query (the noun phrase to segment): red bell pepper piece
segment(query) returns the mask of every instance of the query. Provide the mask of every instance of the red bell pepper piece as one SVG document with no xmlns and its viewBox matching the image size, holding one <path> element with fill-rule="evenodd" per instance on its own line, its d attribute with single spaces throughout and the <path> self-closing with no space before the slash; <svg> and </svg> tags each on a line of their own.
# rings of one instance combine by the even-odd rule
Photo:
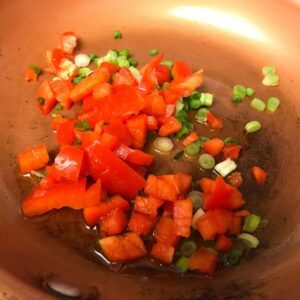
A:
<svg viewBox="0 0 300 300">
<path fill-rule="evenodd" d="M 187 97 L 197 88 L 202 84 L 203 80 L 203 71 L 202 69 L 198 71 L 187 77 L 178 79 L 177 80 L 173 80 L 166 89 L 176 94 L 180 97 Z"/>
<path fill-rule="evenodd" d="M 80 81 L 73 89 L 70 94 L 70 97 L 75 103 L 79 101 L 86 96 L 92 93 L 94 87 L 109 80 L 110 75 L 106 68 L 101 69 L 96 72 Z"/>
<path fill-rule="evenodd" d="M 36 146 L 29 149 L 25 151 L 20 153 L 18 156 L 18 162 L 20 169 L 21 173 L 25 174 L 26 173 L 33 171 L 31 170 L 36 170 L 41 168 L 45 166 L 49 161 L 49 157 L 47 149 L 45 145 L 44 144 L 42 145 Z"/>
<path fill-rule="evenodd" d="M 54 106 L 56 102 L 55 96 L 50 86 L 49 81 L 45 80 L 39 85 L 38 90 L 36 95 L 36 99 L 38 106 L 43 114 L 46 115 L 51 111 Z"/>
<path fill-rule="evenodd" d="M 84 208 L 94 207 L 98 205 L 100 205 L 100 203 L 102 196 L 102 187 L 101 180 L 99 179 L 93 184 L 89 186 L 84 195 Z"/>
<path fill-rule="evenodd" d="M 120 233 L 124 231 L 127 225 L 128 221 L 126 214 L 123 210 L 117 207 L 110 212 L 99 222 L 99 230 L 101 234 L 112 235 L 120 234 Z"/>
<path fill-rule="evenodd" d="M 37 188 L 32 195 L 25 199 L 21 206 L 23 212 L 26 217 L 33 217 L 47 212 L 54 209 L 59 209 L 63 207 L 69 207 L 75 209 L 80 209 L 84 208 L 85 181 L 85 178 L 76 183 L 64 182 L 66 183 L 58 183 L 47 189 L 43 189 Z"/>
<path fill-rule="evenodd" d="M 105 82 L 97 85 L 93 88 L 93 96 L 95 100 L 99 100 L 112 95 L 112 87 L 109 83 Z"/>
<path fill-rule="evenodd" d="M 112 74 L 119 71 L 120 69 L 120 67 L 116 64 L 111 63 L 107 62 L 102 62 L 100 66 L 100 68 L 105 68 L 110 72 L 108 73 Z M 96 70 L 98 70 L 97 68 Z"/>
<path fill-rule="evenodd" d="M 152 116 L 147 116 L 146 118 L 146 122 L 147 130 L 150 131 L 154 131 L 158 129 L 158 121 L 156 117 Z"/>
<path fill-rule="evenodd" d="M 176 246 L 179 240 L 179 238 L 176 233 L 174 221 L 171 216 L 163 215 L 160 219 L 156 225 L 154 233 L 154 235 L 157 241 L 161 243 L 167 244 L 174 247 Z"/>
<path fill-rule="evenodd" d="M 252 167 L 252 173 L 255 179 L 258 184 L 263 184 L 265 181 L 267 177 L 268 173 L 261 168 L 257 166 L 253 166 L 255 167 Z"/>
<path fill-rule="evenodd" d="M 234 216 L 239 217 L 245 217 L 249 215 L 250 213 L 248 210 L 244 209 L 237 211 L 234 213 Z"/>
<path fill-rule="evenodd" d="M 132 137 L 131 133 L 126 125 L 122 123 L 118 122 L 113 122 L 103 126 L 103 132 L 104 132 L 108 133 L 117 137 L 120 142 L 127 146 L 130 146 L 132 143 Z"/>
<path fill-rule="evenodd" d="M 164 124 L 160 127 L 159 132 L 158 132 L 160 136 L 167 136 L 172 134 L 175 133 L 180 130 L 182 126 L 180 122 L 174 117 L 169 117 L 171 118 L 167 118 Z"/>
<path fill-rule="evenodd" d="M 203 145 L 203 149 L 207 152 L 213 156 L 215 156 L 219 154 L 222 150 L 224 147 L 224 141 L 218 138 L 214 138 L 210 140 L 205 142 Z"/>
<path fill-rule="evenodd" d="M 65 54 L 63 50 L 58 48 L 54 48 L 51 52 L 50 57 L 50 61 L 48 61 L 49 65 L 49 67 L 54 69 L 54 72 L 58 70 L 59 70 L 59 66 L 63 58 L 65 58 Z"/>
<path fill-rule="evenodd" d="M 192 131 L 187 137 L 183 139 L 182 144 L 185 146 L 189 145 L 199 140 L 199 137 L 197 133 L 195 132 L 197 131 Z"/>
<path fill-rule="evenodd" d="M 157 79 L 157 83 L 160 85 L 162 85 L 166 82 L 169 82 L 171 78 L 170 70 L 169 69 L 166 65 L 161 64 L 157 64 L 155 68 L 155 75 Z"/>
<path fill-rule="evenodd" d="M 135 233 L 130 232 L 123 235 L 106 237 L 99 240 L 100 247 L 104 254 L 107 259 L 113 262 L 123 262 L 132 260 L 143 257 L 147 255 L 147 251 L 144 244 L 143 240 Z"/>
<path fill-rule="evenodd" d="M 77 39 L 74 33 L 75 32 L 66 32 L 61 35 L 60 42 L 58 46 L 60 48 L 66 53 L 69 54 L 73 54 L 74 50 L 77 45 Z"/>
<path fill-rule="evenodd" d="M 71 91 L 73 87 L 72 83 L 70 81 L 58 79 L 57 79 L 50 81 L 50 86 L 55 95 L 56 100 L 61 104 L 63 108 L 68 109 L 70 108 L 73 102 L 72 101 L 69 96 Z"/>
<path fill-rule="evenodd" d="M 193 74 L 192 73 L 192 72 L 190 64 L 184 61 L 175 61 L 172 68 L 172 73 L 174 80 L 185 78 Z"/>
<path fill-rule="evenodd" d="M 163 175 L 159 176 L 159 178 L 170 184 L 175 188 L 177 195 L 181 195 L 185 194 L 191 189 L 192 183 L 192 176 L 188 174 L 180 172 L 176 173 L 178 174 L 167 175 Z"/>
<path fill-rule="evenodd" d="M 52 119 L 51 124 L 50 126 L 52 130 L 56 132 L 58 129 L 58 128 L 62 123 L 70 121 L 68 120 L 70 119 L 60 116 L 62 115 L 57 115 Z"/>
<path fill-rule="evenodd" d="M 80 133 L 80 139 L 82 148 L 85 149 L 87 148 L 91 145 L 96 141 L 100 141 L 100 134 L 94 131 L 85 131 Z"/>
<path fill-rule="evenodd" d="M 188 238 L 190 235 L 190 230 L 192 222 L 193 210 L 193 206 L 192 201 L 191 199 L 188 199 L 184 200 L 178 200 L 174 202 L 173 217 L 174 219 L 175 231 L 177 235 L 182 236 Z"/>
<path fill-rule="evenodd" d="M 167 104 L 166 107 L 166 112 L 164 117 L 167 118 L 172 117 L 174 115 L 176 107 L 174 104 Z"/>
<path fill-rule="evenodd" d="M 212 113 L 208 111 L 206 114 L 207 120 L 207 122 L 211 125 L 209 126 L 213 129 L 219 130 L 217 129 L 222 129 L 223 127 L 223 125 L 222 120 L 213 115 Z"/>
<path fill-rule="evenodd" d="M 163 96 L 166 104 L 171 104 L 175 105 L 178 100 L 180 97 L 179 95 L 173 92 L 166 88 L 164 89 L 163 90 Z"/>
<path fill-rule="evenodd" d="M 133 147 L 141 149 L 144 147 L 146 141 L 147 127 L 147 118 L 145 114 L 139 114 L 141 115 L 132 116 L 127 120 L 126 124 L 132 138 L 132 143 Z"/>
<path fill-rule="evenodd" d="M 233 242 L 227 237 L 223 234 L 222 234 L 218 236 L 215 246 L 215 249 L 218 251 L 224 251 L 226 252 L 231 250 L 233 246 Z"/>
<path fill-rule="evenodd" d="M 228 157 L 233 160 L 238 159 L 240 150 L 241 150 L 241 146 L 240 145 L 226 144 L 222 151 L 225 159 L 229 158 Z"/>
<path fill-rule="evenodd" d="M 67 145 L 61 146 L 60 152 L 56 156 L 53 166 L 47 168 L 48 173 L 57 181 L 68 180 L 76 182 L 79 180 L 79 177 L 83 160 L 83 151 L 77 147 Z"/>
<path fill-rule="evenodd" d="M 56 183 L 55 179 L 50 175 L 49 174 L 47 175 L 39 182 L 38 187 L 42 189 L 48 189 L 54 186 Z"/>
<path fill-rule="evenodd" d="M 139 196 L 135 198 L 134 206 L 134 210 L 140 213 L 151 216 L 152 217 L 156 217 L 158 208 L 162 206 L 164 202 L 163 200 L 153 197 L 143 197 Z"/>
<path fill-rule="evenodd" d="M 137 194 L 140 189 L 144 188 L 145 184 L 145 180 L 112 152 L 108 149 L 102 146 L 99 142 L 95 142 L 86 150 L 89 156 L 90 164 L 90 175 L 96 179 L 101 178 L 104 189 L 110 192 L 115 194 L 119 194 L 125 197 L 131 198 L 135 198 Z"/>
<path fill-rule="evenodd" d="M 59 126 L 57 130 L 57 137 L 56 135 L 57 140 L 60 145 L 69 145 L 73 143 L 76 137 L 74 127 L 74 121 L 68 121 L 66 122 L 62 122 Z"/>
<path fill-rule="evenodd" d="M 212 275 L 215 273 L 216 267 L 218 262 L 218 258 L 216 254 L 211 251 L 207 249 L 202 247 L 203 248 L 199 248 L 196 252 L 195 251 L 189 259 L 189 261 L 188 266 L 190 270 L 207 274 Z"/>
<path fill-rule="evenodd" d="M 113 135 L 106 132 L 103 132 L 101 136 L 100 137 L 100 142 L 102 146 L 108 148 L 106 149 L 115 150 L 120 144 L 120 143 L 117 137 Z"/>
<path fill-rule="evenodd" d="M 144 112 L 149 115 L 152 115 L 157 117 L 161 117 L 165 116 L 166 110 L 166 105 L 162 96 L 158 94 L 158 92 L 156 89 L 155 91 L 148 95 L 146 95 L 144 96 L 145 102 L 145 107 L 143 111 Z"/>
<path fill-rule="evenodd" d="M 83 98 L 82 103 L 82 108 L 84 112 L 89 112 L 95 109 L 95 106 L 99 105 L 99 101 L 94 98 L 93 94 L 91 94 Z"/>
<path fill-rule="evenodd" d="M 156 260 L 163 263 L 169 264 L 172 262 L 174 253 L 175 252 L 175 248 L 167 244 L 161 243 L 157 243 L 153 244 L 150 255 Z"/>
<path fill-rule="evenodd" d="M 147 179 L 145 189 L 144 188 L 145 193 L 151 196 L 161 199 L 171 201 L 173 202 L 177 200 L 177 194 L 175 189 L 172 185 L 165 181 L 153 175 L 149 175 Z"/>
<path fill-rule="evenodd" d="M 123 67 L 118 72 L 114 74 L 113 81 L 112 85 L 115 87 L 115 86 L 126 85 L 131 86 L 135 86 L 138 84 L 136 80 L 128 69 L 128 68 Z"/>
<path fill-rule="evenodd" d="M 128 229 L 133 232 L 137 233 L 139 235 L 148 235 L 152 230 L 154 226 L 156 219 L 155 217 L 150 217 L 152 216 L 147 215 L 137 212 L 133 212 L 130 219 L 128 226 Z"/>
</svg>

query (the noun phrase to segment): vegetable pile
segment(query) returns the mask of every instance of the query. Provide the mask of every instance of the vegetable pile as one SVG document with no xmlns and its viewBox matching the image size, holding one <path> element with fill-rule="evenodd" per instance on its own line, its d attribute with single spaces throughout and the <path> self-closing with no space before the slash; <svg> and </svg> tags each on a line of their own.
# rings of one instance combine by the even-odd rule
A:
<svg viewBox="0 0 300 300">
<path fill-rule="evenodd" d="M 98 229 L 100 251 L 111 262 L 126 262 L 147 257 L 161 264 L 169 264 L 182 273 L 190 271 L 213 275 L 221 258 L 229 265 L 235 265 L 246 250 L 258 247 L 259 241 L 252 233 L 266 225 L 266 221 L 244 209 L 245 201 L 238 188 L 243 182 L 241 173 L 236 171 L 241 148 L 237 141 L 229 137 L 224 140 L 216 137 L 211 139 L 198 135 L 188 114 L 188 110 L 197 110 L 195 120 L 217 132 L 223 128 L 223 122 L 208 109 L 213 103 L 213 94 L 197 91 L 203 81 L 203 69 L 193 73 L 189 64 L 183 61 L 163 61 L 163 56 L 155 49 L 148 51 L 154 58 L 147 64 L 138 70 L 137 63 L 127 49 L 116 51 L 110 50 L 104 57 L 97 57 L 94 53 L 73 55 L 78 40 L 73 32 L 63 33 L 57 47 L 47 53 L 47 66 L 43 71 L 54 76 L 50 79 L 43 80 L 37 90 L 35 101 L 42 114 L 47 115 L 55 108 L 51 125 L 60 148 L 53 162 L 49 159 L 46 145 L 38 145 L 19 154 L 18 161 L 21 173 L 25 174 L 39 170 L 42 177 L 39 183 L 21 205 L 24 216 L 30 218 L 64 207 L 81 210 L 86 224 Z M 174 141 L 180 141 L 185 148 L 174 156 L 174 161 L 184 156 L 198 156 L 199 168 L 213 171 L 210 177 L 194 178 L 188 173 L 165 174 L 158 176 L 151 173 L 151 168 L 155 163 L 153 154 L 144 152 L 149 134 L 156 135 L 154 146 L 159 153 L 169 153 L 174 147 Z M 30 64 L 25 75 L 25 81 L 37 81 L 42 69 Z M 257 184 L 263 184 L 267 177 L 267 172 L 255 165 L 252 171 Z M 73 119 L 62 116 L 59 111 L 71 109 L 74 104 L 81 107 Z M 245 125 L 246 132 L 251 133 L 261 129 L 261 124 L 254 120 Z M 234 88 L 234 99 L 240 101 L 243 88 Z M 246 89 L 243 97 L 253 95 L 254 91 L 250 88 Z M 253 100 L 252 107 L 261 107 L 261 102 Z M 121 32 L 117 31 L 113 34 L 116 39 L 122 38 Z"/>
</svg>

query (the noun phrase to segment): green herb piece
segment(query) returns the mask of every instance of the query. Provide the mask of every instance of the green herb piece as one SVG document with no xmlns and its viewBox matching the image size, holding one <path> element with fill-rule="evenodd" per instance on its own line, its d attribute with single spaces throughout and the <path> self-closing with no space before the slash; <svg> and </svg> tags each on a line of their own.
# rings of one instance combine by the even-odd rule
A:
<svg viewBox="0 0 300 300">
<path fill-rule="evenodd" d="M 270 112 L 275 112 L 279 106 L 280 104 L 280 100 L 278 98 L 274 97 L 270 97 L 267 102 L 267 110 L 272 111 Z"/>
<path fill-rule="evenodd" d="M 158 54 L 158 50 L 156 49 L 152 49 L 150 50 L 149 51 L 149 55 L 154 56 Z"/>
<path fill-rule="evenodd" d="M 55 110 L 59 111 L 63 110 L 63 108 L 61 104 L 57 103 L 55 106 Z"/>
<path fill-rule="evenodd" d="M 136 60 L 130 57 L 128 60 L 130 65 L 134 67 L 136 67 L 138 64 Z"/>
<path fill-rule="evenodd" d="M 161 64 L 166 65 L 169 69 L 170 71 L 172 69 L 173 65 L 172 61 L 162 61 Z"/>
<path fill-rule="evenodd" d="M 114 39 L 121 39 L 122 38 L 122 34 L 119 30 L 115 30 L 113 34 L 114 35 Z"/>
<path fill-rule="evenodd" d="M 29 68 L 33 70 L 36 75 L 39 75 L 41 73 L 41 69 L 37 66 L 33 64 L 29 65 Z"/>
<path fill-rule="evenodd" d="M 193 206 L 193 210 L 195 211 L 199 209 L 200 208 L 202 208 L 203 204 L 203 194 L 201 192 L 197 191 L 192 191 L 188 194 L 187 198 L 192 200 Z"/>
<path fill-rule="evenodd" d="M 249 215 L 245 217 L 244 222 L 243 228 L 242 230 L 246 232 L 252 233 L 256 231 L 260 223 L 261 218 L 258 216 L 254 214 L 249 214 Z"/>
<path fill-rule="evenodd" d="M 238 141 L 236 139 L 229 137 L 227 137 L 223 139 L 224 143 L 227 144 L 233 144 L 238 145 Z"/>
<path fill-rule="evenodd" d="M 77 84 L 84 78 L 82 77 L 75 77 L 72 81 L 72 83 L 76 85 Z"/>
<path fill-rule="evenodd" d="M 238 239 L 240 239 L 244 242 L 247 247 L 252 248 L 257 248 L 257 247 L 259 244 L 259 240 L 254 236 L 248 233 L 242 233 L 238 235 Z"/>
<path fill-rule="evenodd" d="M 189 258 L 188 258 L 184 256 L 180 257 L 176 262 L 175 265 L 178 270 L 182 273 L 184 273 L 188 271 L 188 268 Z"/>
<path fill-rule="evenodd" d="M 249 87 L 247 87 L 246 90 L 246 95 L 251 97 L 252 96 L 256 93 L 255 92 L 253 88 Z"/>
<path fill-rule="evenodd" d="M 262 82 L 263 85 L 268 86 L 278 86 L 279 84 L 279 80 L 280 82 L 278 75 L 274 74 L 267 74 L 264 78 Z"/>
<path fill-rule="evenodd" d="M 178 160 L 184 155 L 184 151 L 180 151 L 176 153 L 173 158 L 174 160 Z"/>
<path fill-rule="evenodd" d="M 188 128 L 188 127 L 183 126 L 176 134 L 176 136 L 178 139 L 182 139 L 187 136 L 190 131 Z"/>
<path fill-rule="evenodd" d="M 198 161 L 199 164 L 202 169 L 207 170 L 213 169 L 215 165 L 215 161 L 212 155 L 208 154 L 205 153 L 205 154 L 200 155 Z"/>
<path fill-rule="evenodd" d="M 92 129 L 89 122 L 86 120 L 80 120 L 78 121 L 74 124 L 74 126 L 75 128 L 81 131 L 87 131 Z"/>
<path fill-rule="evenodd" d="M 117 57 L 117 65 L 118 63 L 119 67 L 123 68 L 121 67 L 128 67 L 126 68 L 130 67 L 130 63 L 126 56 L 121 56 Z"/>
<path fill-rule="evenodd" d="M 240 259 L 243 255 L 243 250 L 238 248 L 233 248 L 235 249 L 232 249 L 230 253 L 228 255 L 226 259 L 226 263 L 230 266 L 234 266 L 234 265 L 238 264 L 238 263 Z"/>
<path fill-rule="evenodd" d="M 272 74 L 273 75 L 277 73 L 277 68 L 273 66 L 266 66 L 262 68 L 262 74 L 265 76 L 269 74 Z"/>
<path fill-rule="evenodd" d="M 201 100 L 201 106 L 205 106 L 210 107 L 212 105 L 213 101 L 213 94 L 207 93 L 201 93 L 200 102 Z"/>
<path fill-rule="evenodd" d="M 196 121 L 200 123 L 205 123 L 207 120 L 207 116 L 206 116 L 209 111 L 208 109 L 204 108 L 200 108 L 197 112 L 195 116 Z"/>
<path fill-rule="evenodd" d="M 37 100 L 41 105 L 44 105 L 45 103 L 45 99 L 41 97 L 38 97 Z"/>
<path fill-rule="evenodd" d="M 264 102 L 261 99 L 257 98 L 253 98 L 250 104 L 252 108 L 253 108 L 259 111 L 264 111 L 266 106 Z"/>
<path fill-rule="evenodd" d="M 98 57 L 93 53 L 89 53 L 89 55 L 88 55 L 91 61 L 94 62 L 94 60 Z"/>
<path fill-rule="evenodd" d="M 260 122 L 255 120 L 253 121 L 248 122 L 245 126 L 245 130 L 249 133 L 253 133 L 259 131 L 261 128 L 262 127 Z"/>
<path fill-rule="evenodd" d="M 246 87 L 245 87 L 242 85 L 236 85 L 233 87 L 232 96 L 232 102 L 235 103 L 239 103 L 245 98 L 246 94 Z"/>
<path fill-rule="evenodd" d="M 189 257 L 197 250 L 197 246 L 195 242 L 191 240 L 186 240 L 188 241 L 183 242 L 180 247 L 179 250 L 180 255 L 187 257 Z"/>
<path fill-rule="evenodd" d="M 83 67 L 78 69 L 77 77 L 82 77 L 82 78 L 86 77 L 92 73 L 94 72 L 89 68 L 87 67 Z"/>
<path fill-rule="evenodd" d="M 125 48 L 125 49 L 120 50 L 118 53 L 119 56 L 126 56 L 124 57 L 128 58 L 130 57 L 130 53 L 128 49 Z"/>
<path fill-rule="evenodd" d="M 194 156 L 198 154 L 200 150 L 201 144 L 202 143 L 198 141 L 196 142 L 186 146 L 184 149 L 184 152 L 189 156 Z"/>
</svg>

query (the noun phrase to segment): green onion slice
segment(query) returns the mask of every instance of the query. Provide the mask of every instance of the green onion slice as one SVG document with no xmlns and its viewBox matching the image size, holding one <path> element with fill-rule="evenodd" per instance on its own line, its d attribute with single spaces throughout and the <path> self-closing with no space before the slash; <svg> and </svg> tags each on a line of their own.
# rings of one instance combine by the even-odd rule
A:
<svg viewBox="0 0 300 300">
<path fill-rule="evenodd" d="M 256 93 L 255 92 L 253 88 L 249 87 L 247 87 L 246 90 L 246 95 L 251 97 L 252 96 Z"/>
<path fill-rule="evenodd" d="M 195 142 L 189 145 L 184 148 L 184 152 L 189 156 L 193 156 L 198 154 L 200 150 L 201 144 L 202 143 L 198 141 L 196 142 Z"/>
<path fill-rule="evenodd" d="M 75 128 L 81 131 L 87 131 L 92 129 L 89 122 L 86 120 L 80 120 L 78 121 L 74 124 L 74 126 Z"/>
<path fill-rule="evenodd" d="M 215 166 L 215 170 L 223 177 L 225 177 L 235 170 L 237 167 L 236 163 L 232 160 L 229 158 L 227 158 L 227 159 L 223 161 Z"/>
<path fill-rule="evenodd" d="M 270 112 L 275 112 L 279 106 L 280 104 L 280 100 L 278 98 L 274 97 L 270 97 L 267 102 L 267 110 L 272 111 Z"/>
<path fill-rule="evenodd" d="M 235 248 L 231 250 L 231 251 L 226 258 L 226 261 L 227 265 L 232 266 L 237 264 L 242 256 L 243 256 L 243 250 L 239 248 Z"/>
<path fill-rule="evenodd" d="M 246 216 L 244 220 L 243 231 L 245 231 L 251 233 L 255 232 L 257 229 L 260 223 L 261 218 L 258 216 L 254 214 L 249 214 L 251 215 Z"/>
<path fill-rule="evenodd" d="M 36 75 L 39 75 L 41 73 L 41 69 L 37 66 L 35 64 L 31 64 L 30 66 L 29 64 L 29 68 L 33 70 Z"/>
<path fill-rule="evenodd" d="M 172 61 L 162 61 L 161 64 L 165 65 L 171 70 L 173 66 L 173 65 Z"/>
<path fill-rule="evenodd" d="M 250 104 L 252 108 L 253 108 L 259 111 L 264 111 L 266 106 L 264 102 L 261 99 L 257 98 L 253 98 L 253 99 Z"/>
<path fill-rule="evenodd" d="M 272 74 L 273 75 L 277 73 L 277 71 L 276 67 L 272 66 L 266 66 L 262 68 L 262 74 L 265 76 L 269 74 Z"/>
<path fill-rule="evenodd" d="M 44 105 L 45 103 L 45 99 L 41 97 L 38 97 L 37 100 L 41 105 Z"/>
<path fill-rule="evenodd" d="M 196 121 L 200 123 L 205 123 L 207 120 L 207 116 L 206 116 L 209 111 L 208 109 L 204 108 L 200 108 L 197 112 L 195 116 Z"/>
<path fill-rule="evenodd" d="M 175 154 L 173 159 L 175 160 L 179 160 L 184 154 L 184 151 L 180 151 Z"/>
<path fill-rule="evenodd" d="M 239 144 L 237 140 L 233 138 L 229 137 L 227 137 L 223 139 L 224 143 L 227 144 L 234 144 L 238 145 Z"/>
<path fill-rule="evenodd" d="M 184 273 L 188 271 L 188 268 L 189 258 L 188 258 L 184 256 L 180 257 L 176 262 L 175 265 L 178 270 L 182 273 Z"/>
<path fill-rule="evenodd" d="M 187 198 L 191 199 L 193 204 L 193 209 L 194 211 L 200 208 L 202 208 L 203 204 L 203 194 L 201 192 L 197 191 L 192 191 L 188 194 Z"/>
<path fill-rule="evenodd" d="M 120 31 L 119 30 L 115 30 L 113 34 L 114 35 L 114 39 L 121 39 L 122 37 L 122 35 Z"/>
<path fill-rule="evenodd" d="M 259 246 L 259 241 L 256 237 L 251 234 L 247 233 L 242 233 L 238 235 L 238 239 L 240 239 L 244 242 L 247 247 L 252 248 L 257 248 L 258 244 Z"/>
<path fill-rule="evenodd" d="M 245 126 L 245 130 L 249 133 L 253 133 L 259 131 L 261 128 L 262 127 L 260 122 L 255 120 L 253 121 L 248 122 Z"/>
<path fill-rule="evenodd" d="M 179 249 L 179 253 L 183 256 L 189 257 L 197 250 L 197 246 L 195 242 L 191 240 L 189 240 L 182 243 Z"/>
<path fill-rule="evenodd" d="M 158 54 L 158 50 L 156 49 L 153 49 L 149 50 L 149 55 L 152 55 L 153 56 Z"/>
<path fill-rule="evenodd" d="M 200 154 L 198 161 L 199 164 L 201 168 L 205 170 L 209 170 L 213 168 L 215 165 L 215 161 L 212 155 L 205 153 L 201 155 Z"/>
<path fill-rule="evenodd" d="M 268 86 L 278 86 L 279 84 L 279 80 L 280 82 L 278 75 L 274 74 L 267 74 L 264 78 L 262 82 L 263 85 Z"/>
</svg>

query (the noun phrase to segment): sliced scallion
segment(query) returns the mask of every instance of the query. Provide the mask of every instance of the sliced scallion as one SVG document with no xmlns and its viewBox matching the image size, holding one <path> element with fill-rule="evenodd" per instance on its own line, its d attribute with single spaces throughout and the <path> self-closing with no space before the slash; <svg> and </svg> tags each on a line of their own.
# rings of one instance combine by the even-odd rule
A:
<svg viewBox="0 0 300 300">
<path fill-rule="evenodd" d="M 75 128 L 81 131 L 87 131 L 92 129 L 89 122 L 86 120 L 80 120 L 78 121 L 74 124 L 74 126 Z"/>
<path fill-rule="evenodd" d="M 179 249 L 179 253 L 183 256 L 189 257 L 197 250 L 197 246 L 195 242 L 191 240 L 190 240 L 183 242 Z"/>
<path fill-rule="evenodd" d="M 166 137 L 157 137 L 154 142 L 154 147 L 158 150 L 162 152 L 169 152 L 173 149 L 174 145 L 171 139 L 170 139 Z"/>
<path fill-rule="evenodd" d="M 212 105 L 213 101 L 213 94 L 207 93 L 201 93 L 200 102 L 201 100 L 201 106 L 205 106 L 210 107 Z"/>
<path fill-rule="evenodd" d="M 168 82 L 164 82 L 161 87 L 161 89 L 166 89 L 168 87 L 170 83 Z"/>
<path fill-rule="evenodd" d="M 59 103 L 55 105 L 55 110 L 59 111 L 63 110 L 63 108 Z"/>
<path fill-rule="evenodd" d="M 233 87 L 232 94 L 232 102 L 237 103 L 241 102 L 245 97 L 246 95 L 246 87 L 245 87 L 242 85 L 236 85 Z"/>
<path fill-rule="evenodd" d="M 195 116 L 196 121 L 200 123 L 205 123 L 207 120 L 207 116 L 206 116 L 209 111 L 208 109 L 204 108 L 200 108 L 197 112 Z"/>
<path fill-rule="evenodd" d="M 238 144 L 238 141 L 236 139 L 229 137 L 225 137 L 227 138 L 223 139 L 224 143 L 227 144 Z"/>
<path fill-rule="evenodd" d="M 280 82 L 278 75 L 274 74 L 267 74 L 264 78 L 262 82 L 263 85 L 268 86 L 278 86 L 279 84 L 279 80 Z"/>
<path fill-rule="evenodd" d="M 193 209 L 194 211 L 200 208 L 202 208 L 203 204 L 203 194 L 201 192 L 197 191 L 192 191 L 188 194 L 187 198 L 192 200 L 193 205 Z"/>
<path fill-rule="evenodd" d="M 117 59 L 117 65 L 118 63 L 119 67 L 123 68 L 121 67 L 128 67 L 126 68 L 130 67 L 130 63 L 126 56 L 118 56 Z"/>
<path fill-rule="evenodd" d="M 262 127 L 260 122 L 255 120 L 253 121 L 248 122 L 245 126 L 245 130 L 249 133 L 253 133 L 259 131 L 261 128 Z"/>
<path fill-rule="evenodd" d="M 38 75 L 41 73 L 41 69 L 37 66 L 34 64 L 29 65 L 29 68 L 32 69 L 35 74 Z"/>
<path fill-rule="evenodd" d="M 265 76 L 269 74 L 272 74 L 273 75 L 277 73 L 277 71 L 276 67 L 272 66 L 266 66 L 262 68 L 262 74 Z"/>
<path fill-rule="evenodd" d="M 130 57 L 130 53 L 128 49 L 125 48 L 125 49 L 120 50 L 118 53 L 119 56 L 126 56 L 124 57 L 128 58 Z"/>
<path fill-rule="evenodd" d="M 267 226 L 268 222 L 268 220 L 266 219 L 261 219 L 257 229 L 261 229 Z"/>
<path fill-rule="evenodd" d="M 149 50 L 149 55 L 152 55 L 153 56 L 158 54 L 158 50 L 156 49 L 153 49 Z"/>
<path fill-rule="evenodd" d="M 192 220 L 192 226 L 195 230 L 196 228 L 196 226 L 198 219 L 204 215 L 205 215 L 205 213 L 203 209 L 201 208 L 199 208 L 194 214 Z"/>
<path fill-rule="evenodd" d="M 136 60 L 133 58 L 131 56 L 128 60 L 131 66 L 136 67 L 138 64 Z"/>
<path fill-rule="evenodd" d="M 96 58 L 97 56 L 93 53 L 89 53 L 88 55 L 91 61 L 93 62 Z"/>
<path fill-rule="evenodd" d="M 201 104 L 202 104 L 200 98 L 196 99 L 195 98 L 193 99 L 194 98 L 190 99 L 189 104 L 191 109 L 196 109 L 200 108 Z"/>
<path fill-rule="evenodd" d="M 192 93 L 189 97 L 189 99 L 200 99 L 201 95 L 202 94 L 198 91 L 196 90 L 193 92 Z"/>
<path fill-rule="evenodd" d="M 86 77 L 92 73 L 93 72 L 90 68 L 86 67 L 81 67 L 83 68 L 79 68 L 78 71 L 77 76 L 82 77 Z"/>
<path fill-rule="evenodd" d="M 252 233 L 256 231 L 260 223 L 261 218 L 258 216 L 254 214 L 248 214 L 250 215 L 246 216 L 244 220 L 243 231 L 247 232 Z"/>
<path fill-rule="evenodd" d="M 113 34 L 114 35 L 114 39 L 121 39 L 122 37 L 122 35 L 120 31 L 119 30 L 115 30 Z"/>
<path fill-rule="evenodd" d="M 264 102 L 261 99 L 257 98 L 253 98 L 250 104 L 252 108 L 253 108 L 259 111 L 264 111 L 266 106 Z"/>
<path fill-rule="evenodd" d="M 128 68 L 131 73 L 135 79 L 136 79 L 138 83 L 141 81 L 142 76 L 139 70 L 136 68 L 132 66 L 131 66 Z"/>
<path fill-rule="evenodd" d="M 181 97 L 177 102 L 175 108 L 175 114 L 177 115 L 179 112 L 183 110 L 184 106 L 183 100 Z"/>
<path fill-rule="evenodd" d="M 229 158 L 227 158 L 227 159 L 216 165 L 215 166 L 215 171 L 216 171 L 223 177 L 225 177 L 235 170 L 237 167 L 236 163 L 232 160 Z"/>
<path fill-rule="evenodd" d="M 161 64 L 165 65 L 171 70 L 173 65 L 172 61 L 162 61 Z"/>
<path fill-rule="evenodd" d="M 75 77 L 72 81 L 73 84 L 77 84 L 84 78 L 82 77 Z"/>
<path fill-rule="evenodd" d="M 201 168 L 205 170 L 209 170 L 213 168 L 215 165 L 215 161 L 212 155 L 205 153 L 201 155 L 200 154 L 198 161 L 199 164 Z"/>
<path fill-rule="evenodd" d="M 189 127 L 184 126 L 176 133 L 176 137 L 179 139 L 181 139 L 187 136 L 190 131 L 188 128 Z"/>
<path fill-rule="evenodd" d="M 174 160 L 178 160 L 184 155 L 184 151 L 180 151 L 176 153 L 173 158 Z"/>
<path fill-rule="evenodd" d="M 184 256 L 180 257 L 176 262 L 175 265 L 178 270 L 182 273 L 184 273 L 188 271 L 188 268 L 189 258 L 188 258 Z"/>
<path fill-rule="evenodd" d="M 226 261 L 227 265 L 232 266 L 237 264 L 242 256 L 243 256 L 243 250 L 239 248 L 235 248 L 231 250 L 231 251 L 226 258 Z"/>
<path fill-rule="evenodd" d="M 267 110 L 272 111 L 270 112 L 275 112 L 279 106 L 280 104 L 280 100 L 278 98 L 274 97 L 270 97 L 267 102 Z"/>
<path fill-rule="evenodd" d="M 244 242 L 247 247 L 252 248 L 257 248 L 258 244 L 259 246 L 259 241 L 256 237 L 251 234 L 247 233 L 242 233 L 238 235 L 238 239 L 240 239 Z"/>
<path fill-rule="evenodd" d="M 184 149 L 184 152 L 189 156 L 194 156 L 198 154 L 200 150 L 201 144 L 198 140 L 197 142 L 195 142 L 186 146 Z"/>
<path fill-rule="evenodd" d="M 250 87 L 247 87 L 246 90 L 246 95 L 250 97 L 254 95 L 255 93 L 254 89 Z"/>
</svg>

